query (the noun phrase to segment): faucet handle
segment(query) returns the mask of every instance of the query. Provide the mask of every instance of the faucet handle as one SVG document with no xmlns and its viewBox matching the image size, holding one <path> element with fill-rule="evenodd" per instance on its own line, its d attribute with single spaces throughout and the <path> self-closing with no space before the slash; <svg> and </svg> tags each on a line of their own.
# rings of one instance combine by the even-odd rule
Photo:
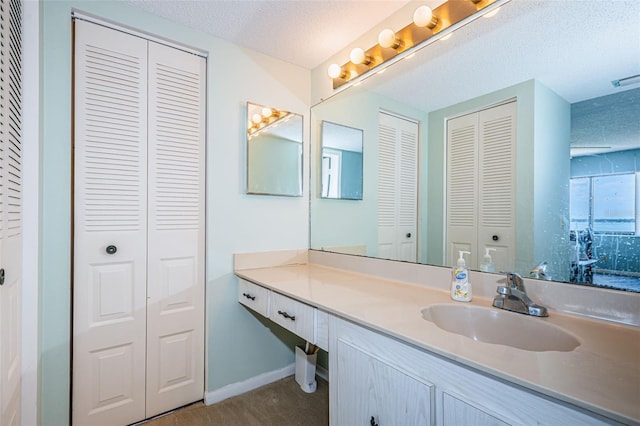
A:
<svg viewBox="0 0 640 426">
<path fill-rule="evenodd" d="M 522 276 L 515 272 L 505 271 L 508 288 L 509 287 L 515 289 L 517 289 L 523 292 L 525 292 L 524 281 L 522 277 Z"/>
</svg>

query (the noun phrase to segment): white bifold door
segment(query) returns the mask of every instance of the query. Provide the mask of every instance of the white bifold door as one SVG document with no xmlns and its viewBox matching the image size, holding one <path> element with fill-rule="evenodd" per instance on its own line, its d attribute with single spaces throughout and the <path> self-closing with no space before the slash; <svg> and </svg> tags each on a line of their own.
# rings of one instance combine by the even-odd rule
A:
<svg viewBox="0 0 640 426">
<path fill-rule="evenodd" d="M 74 225 L 72 420 L 74 425 L 108 425 L 129 424 L 203 398 L 204 392 L 204 222 L 205 58 L 82 20 L 76 20 L 74 58 Z"/>
<path fill-rule="evenodd" d="M 418 136 L 419 126 L 417 122 L 379 111 L 378 135 L 378 257 L 389 259 L 417 262 L 417 207 L 418 173 Z"/>
<path fill-rule="evenodd" d="M 0 206 L 0 426 L 16 426 L 21 424 L 20 410 L 21 406 L 21 341 L 22 245 L 22 92 L 21 26 L 22 6 L 19 0 L 0 0 Z"/>
</svg>

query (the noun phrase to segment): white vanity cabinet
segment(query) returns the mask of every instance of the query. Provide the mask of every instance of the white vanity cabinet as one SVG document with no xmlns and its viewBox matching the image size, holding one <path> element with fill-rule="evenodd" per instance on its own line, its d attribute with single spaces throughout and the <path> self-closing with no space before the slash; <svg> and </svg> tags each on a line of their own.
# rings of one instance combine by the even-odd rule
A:
<svg viewBox="0 0 640 426">
<path fill-rule="evenodd" d="M 332 376 L 330 388 L 335 395 L 336 403 L 331 405 L 333 425 L 355 425 L 359 424 L 382 425 L 427 425 L 433 423 L 433 404 L 435 389 L 433 385 L 400 369 L 395 365 L 377 357 L 375 353 L 371 353 L 345 340 L 337 339 L 335 350 L 337 357 L 335 367 L 337 371 Z"/>
<path fill-rule="evenodd" d="M 556 425 L 595 425 L 612 424 L 611 421 L 535 394 L 518 386 L 509 384 L 384 335 L 331 315 L 329 324 L 330 424 L 336 426 L 360 424 L 384 426 L 393 425 L 524 425 L 533 424 Z"/>
<path fill-rule="evenodd" d="M 238 301 L 242 304 L 246 306 L 265 317 L 269 318 L 269 290 L 246 280 L 241 279 L 239 280 L 238 295 Z"/>
<path fill-rule="evenodd" d="M 273 321 L 286 329 L 312 343 L 316 343 L 315 322 L 315 308 L 290 298 L 271 291 L 270 298 L 270 313 L 269 318 Z"/>
<path fill-rule="evenodd" d="M 309 342 L 318 346 L 324 350 L 328 350 L 328 314 L 314 307 L 278 293 L 244 279 L 239 279 L 238 290 L 238 302 L 267 318 Z"/>
</svg>

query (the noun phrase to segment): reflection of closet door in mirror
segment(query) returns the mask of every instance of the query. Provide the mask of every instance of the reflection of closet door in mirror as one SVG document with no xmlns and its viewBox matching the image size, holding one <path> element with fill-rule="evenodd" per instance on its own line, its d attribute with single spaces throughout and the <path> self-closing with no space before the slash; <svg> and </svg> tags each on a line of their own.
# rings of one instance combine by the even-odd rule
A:
<svg viewBox="0 0 640 426">
<path fill-rule="evenodd" d="M 378 257 L 389 259 L 416 262 L 417 258 L 417 213 L 418 151 L 418 123 L 401 117 L 380 112 L 378 126 Z"/>
<path fill-rule="evenodd" d="M 302 164 L 303 124 L 301 115 L 248 102 L 246 110 L 247 120 L 247 194 L 254 194 L 290 196 L 302 196 Z"/>
<path fill-rule="evenodd" d="M 492 257 L 497 270 L 512 270 L 515 266 L 515 183 L 516 101 L 447 120 L 446 230 L 446 254 L 448 266 L 455 266 L 459 250 L 471 252 L 467 264 L 468 268 L 477 269 L 486 248 L 493 248 Z"/>
</svg>

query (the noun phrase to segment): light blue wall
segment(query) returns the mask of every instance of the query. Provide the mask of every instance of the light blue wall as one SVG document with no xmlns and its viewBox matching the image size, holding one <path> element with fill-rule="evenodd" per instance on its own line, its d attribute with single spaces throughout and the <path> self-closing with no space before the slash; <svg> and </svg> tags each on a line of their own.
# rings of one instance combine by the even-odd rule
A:
<svg viewBox="0 0 640 426">
<path fill-rule="evenodd" d="M 533 263 L 524 262 L 516 266 L 522 271 L 530 270 L 538 262 L 546 261 L 548 265 L 548 274 L 555 280 L 569 281 L 571 252 L 571 243 L 569 239 L 569 193 L 571 105 L 546 86 L 536 82 L 535 89 L 534 135 L 535 147 L 533 155 L 534 173 L 534 202 L 532 207 L 534 212 L 533 235 L 533 253 L 522 259 L 532 259 Z"/>
<path fill-rule="evenodd" d="M 302 143 L 265 133 L 253 138 L 248 141 L 248 192 L 260 194 L 271 194 L 293 196 L 300 196 L 302 185 Z"/>
<path fill-rule="evenodd" d="M 71 71 L 72 61 L 71 12 L 73 8 L 207 51 L 210 55 L 208 62 L 207 159 L 207 390 L 214 390 L 290 364 L 294 358 L 292 348 L 297 339 L 246 310 L 236 302 L 237 280 L 233 273 L 233 253 L 308 247 L 308 203 L 305 197 L 262 197 L 245 195 L 245 133 L 244 110 L 247 101 L 268 105 L 278 105 L 287 110 L 308 116 L 310 104 L 310 71 L 267 57 L 159 18 L 138 11 L 121 2 L 80 0 L 74 1 L 45 0 L 42 4 L 41 40 L 42 46 L 41 106 L 43 114 L 41 148 L 41 274 L 39 307 L 40 315 L 40 373 L 39 418 L 42 425 L 64 425 L 69 423 L 70 396 L 71 278 L 71 162 L 72 158 L 71 135 Z M 306 128 L 304 141 L 309 141 Z"/>
</svg>

